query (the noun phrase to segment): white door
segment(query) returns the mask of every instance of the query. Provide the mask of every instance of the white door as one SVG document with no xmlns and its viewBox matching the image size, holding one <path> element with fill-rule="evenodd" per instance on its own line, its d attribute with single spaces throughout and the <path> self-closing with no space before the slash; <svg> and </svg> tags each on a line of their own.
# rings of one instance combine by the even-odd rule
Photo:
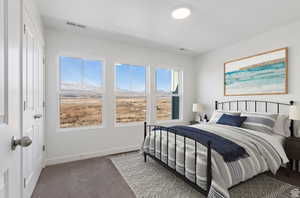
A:
<svg viewBox="0 0 300 198">
<path fill-rule="evenodd" d="M 0 198 L 20 198 L 21 194 L 21 153 L 19 145 L 14 149 L 11 148 L 12 137 L 19 139 L 21 134 L 21 128 L 20 119 L 21 113 L 20 78 L 21 80 L 20 71 L 20 45 L 21 41 L 20 36 L 21 28 L 21 4 L 20 0 L 0 0 Z M 18 141 L 14 143 L 19 144 L 29 143 L 30 142 Z"/>
<path fill-rule="evenodd" d="M 30 198 L 42 169 L 43 163 L 43 147 L 44 143 L 43 128 L 43 98 L 44 94 L 43 83 L 43 51 L 41 43 L 39 40 L 33 24 L 28 14 L 25 9 L 23 20 L 24 20 L 23 43 L 23 71 L 22 69 L 23 77 L 22 81 L 23 83 L 23 136 L 27 136 L 31 138 L 32 142 L 32 145 L 23 149 L 23 157 L 22 161 L 23 165 L 24 189 L 23 194 L 25 198 Z"/>
</svg>

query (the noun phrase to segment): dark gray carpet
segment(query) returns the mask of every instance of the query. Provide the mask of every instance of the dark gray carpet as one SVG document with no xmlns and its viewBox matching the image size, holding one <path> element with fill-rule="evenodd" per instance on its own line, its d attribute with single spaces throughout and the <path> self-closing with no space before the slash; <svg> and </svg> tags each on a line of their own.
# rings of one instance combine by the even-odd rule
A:
<svg viewBox="0 0 300 198">
<path fill-rule="evenodd" d="M 152 193 L 153 197 L 161 197 L 160 194 L 163 195 L 161 188 L 157 188 L 156 184 L 150 181 L 156 178 L 162 178 L 160 182 L 170 185 L 176 185 L 180 184 L 176 191 L 169 191 L 170 195 L 175 192 L 179 193 L 174 197 L 186 197 L 186 192 L 191 193 L 191 198 L 194 194 L 198 198 L 202 197 L 199 193 L 195 191 L 179 179 L 175 177 L 162 167 L 154 162 L 144 163 L 141 155 L 137 153 L 114 156 L 112 158 L 118 169 L 114 165 L 109 158 L 97 158 L 68 163 L 46 167 L 43 171 L 33 194 L 32 198 L 134 198 L 136 197 L 132 189 L 144 188 L 146 193 Z M 255 197 L 256 191 L 263 192 L 264 195 L 273 190 L 275 191 L 279 189 L 285 190 L 292 186 L 286 185 L 286 182 L 300 186 L 300 174 L 294 174 L 287 178 L 285 169 L 281 169 L 275 179 L 270 177 L 271 175 L 267 174 L 249 181 L 243 184 L 244 188 L 234 188 L 232 192 L 243 196 L 241 197 Z M 165 179 L 160 175 L 168 175 L 167 178 L 171 178 L 171 183 L 165 183 Z M 158 168 L 162 173 L 154 174 L 150 171 L 154 168 Z M 261 186 L 257 187 L 257 180 L 259 178 Z M 136 194 L 140 197 L 142 191 Z M 133 182 L 141 179 L 142 182 Z M 132 175 L 132 178 L 128 177 L 128 175 Z M 127 182 L 121 175 L 122 173 Z M 280 180 L 285 182 L 280 182 Z"/>
<path fill-rule="evenodd" d="M 32 198 L 135 198 L 135 195 L 113 164 L 110 159 L 102 158 L 96 158 L 57 165 L 47 167 L 43 170 L 33 194 Z"/>
</svg>

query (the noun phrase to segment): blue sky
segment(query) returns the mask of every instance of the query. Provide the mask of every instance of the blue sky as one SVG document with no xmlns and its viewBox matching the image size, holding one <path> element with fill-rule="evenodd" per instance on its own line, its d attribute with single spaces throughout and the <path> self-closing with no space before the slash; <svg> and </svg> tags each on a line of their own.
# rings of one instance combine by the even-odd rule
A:
<svg viewBox="0 0 300 198">
<path fill-rule="evenodd" d="M 170 70 L 162 69 L 157 69 L 156 72 L 156 90 L 168 92 L 172 91 L 171 90 L 172 76 L 172 72 Z"/>
<path fill-rule="evenodd" d="M 126 64 L 120 64 L 116 66 L 116 88 L 118 89 L 127 90 L 135 92 L 144 92 L 146 88 L 146 68 L 141 66 L 130 65 Z"/>
<path fill-rule="evenodd" d="M 101 61 L 89 60 L 85 60 L 78 58 L 60 57 L 60 70 L 61 78 L 62 82 L 79 85 L 82 83 L 87 86 L 90 85 L 100 87 L 102 86 L 102 79 L 101 78 L 103 70 L 103 64 Z M 146 87 L 146 68 L 142 66 L 138 66 L 125 64 L 120 64 L 116 66 L 116 87 L 119 89 L 127 90 L 135 92 L 141 92 L 145 91 Z M 156 69 L 156 80 L 157 90 L 164 91 L 171 91 L 171 77 L 172 73 L 170 70 L 162 69 Z"/>
<path fill-rule="evenodd" d="M 142 66 L 138 66 L 125 64 L 120 64 L 116 66 L 116 77 L 117 89 L 130 90 L 128 91 L 139 92 L 145 91 L 146 85 L 146 68 Z M 162 69 L 157 69 L 156 72 L 156 80 L 157 90 L 169 92 L 171 89 L 171 76 L 172 72 L 170 70 Z"/>
<path fill-rule="evenodd" d="M 94 86 L 101 87 L 102 85 L 102 80 L 101 78 L 103 70 L 102 69 L 102 64 L 104 64 L 100 61 L 90 60 L 85 60 L 78 58 L 61 57 L 60 60 L 60 70 L 61 80 L 66 83 L 76 84 L 80 85 L 82 83 L 86 86 Z"/>
</svg>

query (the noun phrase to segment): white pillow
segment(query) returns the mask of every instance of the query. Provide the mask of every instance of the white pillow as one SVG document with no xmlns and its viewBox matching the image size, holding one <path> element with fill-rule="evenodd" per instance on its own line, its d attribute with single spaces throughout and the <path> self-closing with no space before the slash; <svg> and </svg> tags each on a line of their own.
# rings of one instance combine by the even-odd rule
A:
<svg viewBox="0 0 300 198">
<path fill-rule="evenodd" d="M 290 128 L 289 130 L 290 124 L 290 120 L 288 116 L 286 115 L 278 115 L 277 119 L 274 126 L 273 131 L 275 133 L 283 136 L 288 137 L 291 135 L 290 132 Z"/>
<path fill-rule="evenodd" d="M 217 122 L 221 117 L 223 114 L 234 115 L 240 115 L 241 113 L 242 112 L 230 111 L 225 111 L 219 110 L 215 110 L 212 115 L 209 121 L 211 123 L 217 123 Z"/>
</svg>

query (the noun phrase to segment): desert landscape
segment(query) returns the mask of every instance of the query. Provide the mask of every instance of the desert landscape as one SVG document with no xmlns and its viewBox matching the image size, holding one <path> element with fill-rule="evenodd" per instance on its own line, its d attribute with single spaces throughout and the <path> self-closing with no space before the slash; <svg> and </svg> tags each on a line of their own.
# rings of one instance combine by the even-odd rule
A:
<svg viewBox="0 0 300 198">
<path fill-rule="evenodd" d="M 117 97 L 116 100 L 116 113 L 117 111 L 116 118 L 116 122 L 119 123 L 138 122 L 142 122 L 146 120 L 146 98 L 144 97 Z"/>
<path fill-rule="evenodd" d="M 102 124 L 102 105 L 100 97 L 74 97 L 62 96 L 60 99 L 60 128 L 68 128 L 90 126 L 96 126 Z M 141 122 L 146 120 L 146 101 L 145 97 L 122 97 L 116 97 L 116 109 L 117 113 L 116 118 L 117 123 Z M 157 101 L 157 120 L 171 120 L 171 97 L 160 97 Z"/>
<path fill-rule="evenodd" d="M 157 99 L 157 103 L 156 118 L 158 120 L 171 120 L 172 118 L 172 101 L 170 97 L 160 97 Z"/>
<path fill-rule="evenodd" d="M 60 127 L 63 128 L 71 128 L 89 126 L 96 126 L 101 124 L 102 122 L 102 104 L 100 99 L 99 98 L 87 97 L 61 97 L 60 100 Z"/>
</svg>

